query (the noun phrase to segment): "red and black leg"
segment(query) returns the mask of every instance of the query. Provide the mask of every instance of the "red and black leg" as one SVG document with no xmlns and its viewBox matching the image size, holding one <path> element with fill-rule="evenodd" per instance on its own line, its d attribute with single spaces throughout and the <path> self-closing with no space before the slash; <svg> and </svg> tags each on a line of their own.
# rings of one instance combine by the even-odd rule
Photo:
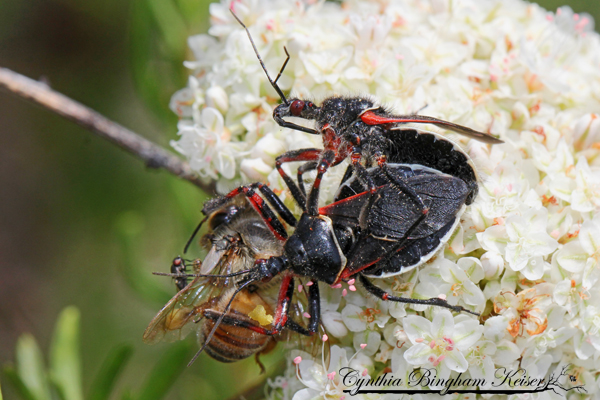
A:
<svg viewBox="0 0 600 400">
<path fill-rule="evenodd" d="M 261 183 L 254 183 L 246 186 L 240 186 L 221 198 L 210 200 L 202 211 L 208 215 L 213 211 L 221 207 L 229 201 L 239 195 L 244 195 L 252 206 L 259 214 L 269 228 L 279 240 L 287 240 L 287 233 L 284 227 L 271 208 L 272 207 L 285 222 L 292 226 L 296 226 L 296 220 L 291 212 L 272 191 L 269 187 Z M 271 207 L 263 199 L 254 189 L 259 189 Z"/>
<path fill-rule="evenodd" d="M 318 161 L 322 154 L 323 150 L 319 149 L 301 149 L 287 152 L 281 155 L 276 158 L 276 167 L 280 175 L 288 187 L 294 199 L 301 209 L 304 211 L 306 210 L 306 198 L 296 183 L 285 172 L 282 167 L 282 163 L 309 161 L 313 162 Z"/>
<path fill-rule="evenodd" d="M 306 197 L 306 192 L 304 183 L 303 174 L 308 171 L 316 169 L 318 165 L 319 164 L 315 161 L 316 162 L 308 162 L 300 166 L 297 171 L 297 180 L 300 190 L 304 197 Z"/>
<path fill-rule="evenodd" d="M 310 320 L 307 328 L 302 326 L 289 318 L 285 327 L 306 336 L 311 336 L 317 333 L 319 327 L 321 315 L 320 310 L 320 295 L 318 286 L 318 282 L 314 282 L 309 288 L 308 295 L 308 312 L 310 316 Z"/>
<path fill-rule="evenodd" d="M 466 312 L 478 316 L 480 315 L 461 306 L 449 304 L 446 300 L 440 298 L 420 299 L 416 299 L 393 296 L 384 290 L 375 285 L 363 275 L 359 273 L 359 279 L 364 288 L 370 293 L 380 299 L 387 301 L 391 301 L 403 303 L 425 305 L 432 305 L 446 308 L 456 312 Z"/>
<path fill-rule="evenodd" d="M 242 327 L 264 335 L 273 336 L 278 334 L 285 328 L 306 336 L 311 336 L 318 332 L 320 321 L 320 298 L 318 284 L 316 283 L 310 287 L 308 296 L 310 320 L 307 328 L 292 320 L 289 316 L 290 303 L 294 288 L 294 284 L 293 279 L 288 283 L 283 282 L 273 323 L 272 329 L 266 329 L 255 324 L 247 320 L 239 319 L 234 316 L 222 315 L 223 313 L 213 310 L 208 309 L 203 311 L 203 316 L 212 320 L 221 320 L 222 324 Z"/>
<path fill-rule="evenodd" d="M 332 164 L 334 163 L 336 156 L 335 152 L 332 150 L 326 150 L 322 152 L 321 158 L 318 164 L 317 169 L 317 175 L 314 182 L 309 195 L 306 210 L 309 216 L 315 216 L 319 215 L 318 202 L 319 201 L 320 187 L 321 182 L 324 175 Z"/>
<path fill-rule="evenodd" d="M 279 334 L 283 329 L 288 321 L 288 317 L 294 290 L 294 280 L 291 273 L 286 273 L 283 277 L 277 301 L 277 305 L 271 329 L 266 329 L 257 325 L 249 324 L 245 327 L 258 333 L 271 336 Z"/>
</svg>

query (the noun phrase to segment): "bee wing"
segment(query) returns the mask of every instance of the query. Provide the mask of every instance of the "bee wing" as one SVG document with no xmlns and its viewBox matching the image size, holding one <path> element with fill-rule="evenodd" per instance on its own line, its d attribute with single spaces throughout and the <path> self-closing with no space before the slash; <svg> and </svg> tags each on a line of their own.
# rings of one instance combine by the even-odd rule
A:
<svg viewBox="0 0 600 400">
<path fill-rule="evenodd" d="M 181 340 L 191 331 L 196 328 L 194 322 L 197 316 L 201 316 L 202 310 L 201 305 L 204 304 L 209 297 L 214 287 L 211 282 L 211 278 L 201 277 L 196 277 L 194 280 L 172 298 L 160 311 L 153 319 L 145 331 L 143 337 L 143 341 L 149 344 L 153 344 L 163 340 L 170 341 Z"/>
<path fill-rule="evenodd" d="M 181 340 L 197 327 L 195 323 L 203 316 L 204 306 L 209 300 L 216 295 L 215 291 L 221 292 L 224 288 L 225 282 L 234 283 L 230 281 L 221 281 L 215 284 L 214 278 L 206 277 L 196 277 L 194 280 L 172 298 L 151 321 L 144 334 L 143 339 L 146 343 L 153 344 L 162 340 L 169 341 Z M 202 264 L 199 272 L 204 275 L 213 272 L 217 274 L 235 272 L 231 270 L 231 264 L 238 260 L 237 252 L 234 247 L 221 247 L 213 245 Z"/>
</svg>

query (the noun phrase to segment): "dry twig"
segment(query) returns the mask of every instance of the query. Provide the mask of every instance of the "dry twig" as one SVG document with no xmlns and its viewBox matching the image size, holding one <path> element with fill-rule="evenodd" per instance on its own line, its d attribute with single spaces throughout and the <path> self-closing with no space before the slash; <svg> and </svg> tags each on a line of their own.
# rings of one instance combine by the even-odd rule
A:
<svg viewBox="0 0 600 400">
<path fill-rule="evenodd" d="M 93 110 L 52 89 L 45 84 L 31 79 L 5 68 L 0 68 L 0 88 L 4 88 L 9 92 L 40 105 L 80 125 L 101 137 L 106 139 L 139 158 L 150 168 L 163 168 L 173 174 L 192 183 L 208 193 L 214 192 L 214 186 L 201 181 L 191 169 L 189 165 L 165 149 L 122 126 L 110 120 Z"/>
</svg>

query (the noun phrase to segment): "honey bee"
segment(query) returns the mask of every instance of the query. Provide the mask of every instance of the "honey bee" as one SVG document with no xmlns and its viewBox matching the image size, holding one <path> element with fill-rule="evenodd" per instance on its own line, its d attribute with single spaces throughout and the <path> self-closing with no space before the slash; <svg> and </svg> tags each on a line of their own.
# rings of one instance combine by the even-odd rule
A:
<svg viewBox="0 0 600 400">
<path fill-rule="evenodd" d="M 243 196 L 238 196 L 209 214 L 206 219 L 210 231 L 202 237 L 200 243 L 209 251 L 203 261 L 193 260 L 193 270 L 197 276 L 189 283 L 181 273 L 188 270 L 182 257 L 175 258 L 172 269 L 176 274 L 176 284 L 180 290 L 151 321 L 143 336 L 144 342 L 151 344 L 164 340 L 171 341 L 182 339 L 191 331 L 196 330 L 201 350 L 205 350 L 212 358 L 222 362 L 234 362 L 254 355 L 262 369 L 258 356 L 271 350 L 279 337 L 261 333 L 270 329 L 277 300 L 280 279 L 276 278 L 267 283 L 257 282 L 240 283 L 245 272 L 251 269 L 257 260 L 282 255 L 283 243 L 279 241 Z"/>
</svg>

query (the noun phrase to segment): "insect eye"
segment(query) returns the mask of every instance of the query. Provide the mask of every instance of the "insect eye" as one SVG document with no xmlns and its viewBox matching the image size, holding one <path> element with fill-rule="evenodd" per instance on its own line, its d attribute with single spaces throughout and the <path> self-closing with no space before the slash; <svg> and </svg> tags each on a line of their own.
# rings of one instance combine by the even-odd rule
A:
<svg viewBox="0 0 600 400">
<path fill-rule="evenodd" d="M 213 230 L 220 226 L 224 224 L 228 224 L 233 216 L 237 213 L 238 209 L 236 206 L 231 206 L 224 210 L 213 214 L 209 221 L 209 225 L 212 231 Z"/>
<path fill-rule="evenodd" d="M 296 100 L 294 101 L 293 101 L 290 107 L 291 114 L 294 116 L 300 116 L 301 113 L 305 106 L 305 102 L 304 102 L 300 100 Z"/>
</svg>

